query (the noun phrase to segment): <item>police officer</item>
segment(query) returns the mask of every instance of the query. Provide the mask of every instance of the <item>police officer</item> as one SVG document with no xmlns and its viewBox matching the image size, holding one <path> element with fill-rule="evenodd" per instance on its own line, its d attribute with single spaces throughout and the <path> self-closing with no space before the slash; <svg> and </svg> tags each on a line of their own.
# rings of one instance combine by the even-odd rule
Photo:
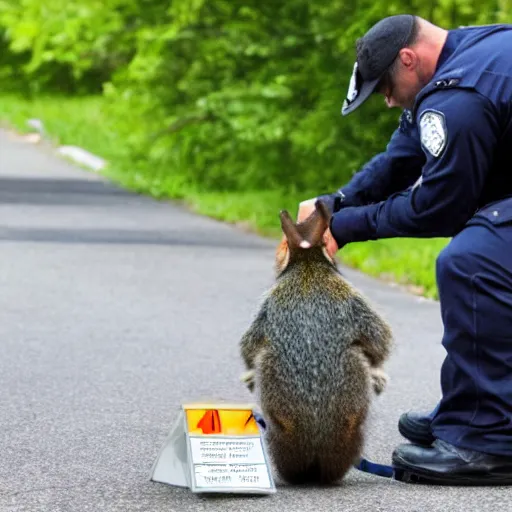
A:
<svg viewBox="0 0 512 512">
<path fill-rule="evenodd" d="M 442 399 L 430 414 L 409 413 L 401 416 L 398 430 L 413 443 L 400 445 L 393 453 L 393 465 L 406 481 L 454 484 L 512 484 L 512 57 L 512 25 L 501 25 L 445 30 L 415 16 L 401 15 L 385 18 L 372 27 L 357 43 L 357 57 L 342 113 L 346 115 L 358 108 L 373 92 L 382 94 L 388 107 L 404 108 L 400 122 L 385 151 L 374 158 L 338 192 L 324 196 L 333 210 L 330 231 L 339 249 L 351 242 L 397 237 L 451 237 L 450 242 L 437 258 L 436 273 L 444 332 L 442 342 L 447 354 L 441 369 Z"/>
</svg>

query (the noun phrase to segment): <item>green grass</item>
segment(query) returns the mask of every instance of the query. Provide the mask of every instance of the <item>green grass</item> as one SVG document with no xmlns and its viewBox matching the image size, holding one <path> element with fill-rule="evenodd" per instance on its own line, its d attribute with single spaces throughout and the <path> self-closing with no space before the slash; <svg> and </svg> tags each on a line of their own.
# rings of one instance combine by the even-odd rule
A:
<svg viewBox="0 0 512 512">
<path fill-rule="evenodd" d="M 115 130 L 109 127 L 108 121 L 102 109 L 103 102 L 102 98 L 97 96 L 72 99 L 67 98 L 43 97 L 30 101 L 14 95 L 0 95 L 0 119 L 14 127 L 19 132 L 26 133 L 34 130 L 27 126 L 27 120 L 34 118 L 42 120 L 48 137 L 53 141 L 62 145 L 74 145 L 82 147 L 108 159 L 117 154 L 121 142 L 116 135 Z"/>
<path fill-rule="evenodd" d="M 31 101 L 12 95 L 0 95 L 0 121 L 24 133 L 31 131 L 26 124 L 28 119 L 37 118 L 43 121 L 48 136 L 54 143 L 80 146 L 104 158 L 110 163 L 105 173 L 111 179 L 128 188 L 160 197 L 182 197 L 187 205 L 198 213 L 236 224 L 244 228 L 278 239 L 280 234 L 278 214 L 281 209 L 287 209 L 295 215 L 299 202 L 312 196 L 307 193 L 272 191 L 249 191 L 242 193 L 201 193 L 177 187 L 172 177 L 157 180 L 147 178 L 151 173 L 144 173 L 144 169 L 133 170 L 123 157 L 123 144 L 102 108 L 103 101 L 101 97 L 63 98 L 41 97 Z M 447 243 L 447 239 L 394 239 L 350 244 L 338 252 L 338 256 L 341 261 L 370 275 L 407 286 L 414 292 L 432 298 L 437 298 L 434 269 L 436 256 Z"/>
</svg>

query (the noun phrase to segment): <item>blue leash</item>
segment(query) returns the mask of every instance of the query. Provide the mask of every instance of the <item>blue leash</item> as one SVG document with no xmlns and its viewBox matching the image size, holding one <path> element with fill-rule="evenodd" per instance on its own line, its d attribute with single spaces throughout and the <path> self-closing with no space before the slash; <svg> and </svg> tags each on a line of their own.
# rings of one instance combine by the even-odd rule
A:
<svg viewBox="0 0 512 512">
<path fill-rule="evenodd" d="M 353 466 L 354 468 L 364 472 L 387 478 L 393 478 L 394 474 L 394 470 L 392 466 L 379 464 L 371 462 L 364 458 L 361 458 L 358 464 Z"/>
<path fill-rule="evenodd" d="M 388 478 L 394 478 L 394 470 L 392 466 L 379 464 L 371 462 L 364 458 L 361 458 L 358 464 L 354 465 L 354 468 L 366 473 L 372 474 L 383 477 Z M 262 416 L 256 413 L 253 413 L 254 417 L 256 421 L 262 428 L 264 431 L 266 428 L 266 424 Z"/>
</svg>

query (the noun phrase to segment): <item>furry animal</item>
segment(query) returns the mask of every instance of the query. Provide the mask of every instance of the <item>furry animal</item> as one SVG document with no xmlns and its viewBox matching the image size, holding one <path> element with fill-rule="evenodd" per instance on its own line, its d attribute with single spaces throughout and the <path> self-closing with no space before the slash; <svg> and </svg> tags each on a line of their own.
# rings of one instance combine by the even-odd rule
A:
<svg viewBox="0 0 512 512">
<path fill-rule="evenodd" d="M 267 425 L 266 438 L 269 453 L 280 477 L 290 484 L 312 483 L 327 484 L 338 482 L 360 457 L 364 441 L 364 426 L 373 394 L 383 392 L 388 379 L 382 367 L 390 352 L 392 341 L 392 330 L 365 298 L 342 277 L 333 258 L 326 251 L 322 236 L 329 226 L 330 214 L 323 202 L 317 201 L 313 213 L 302 222 L 295 224 L 286 210 L 280 214 L 284 237 L 276 252 L 276 282 L 266 295 L 256 316 L 240 342 L 241 355 L 247 370 L 242 379 L 251 391 L 259 390 L 259 404 Z"/>
</svg>

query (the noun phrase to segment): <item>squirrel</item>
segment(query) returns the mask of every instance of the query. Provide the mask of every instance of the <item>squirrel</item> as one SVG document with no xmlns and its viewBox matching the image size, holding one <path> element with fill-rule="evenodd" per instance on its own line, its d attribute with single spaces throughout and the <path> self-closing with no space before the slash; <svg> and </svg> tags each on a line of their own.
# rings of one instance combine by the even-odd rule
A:
<svg viewBox="0 0 512 512">
<path fill-rule="evenodd" d="M 324 235 L 330 224 L 330 211 L 322 201 L 317 200 L 313 212 L 301 222 L 295 224 L 286 210 L 279 212 L 284 236 L 276 251 L 275 265 L 276 281 L 266 294 L 250 326 L 240 339 L 240 352 L 247 371 L 241 378 L 251 392 L 259 391 L 259 403 L 266 425 L 265 438 L 271 460 L 282 479 L 291 484 L 330 484 L 340 481 L 361 456 L 364 443 L 364 427 L 373 395 L 383 393 L 388 379 L 382 365 L 389 356 L 393 341 L 391 328 L 363 296 L 341 274 L 335 259 L 325 250 Z"/>
</svg>

